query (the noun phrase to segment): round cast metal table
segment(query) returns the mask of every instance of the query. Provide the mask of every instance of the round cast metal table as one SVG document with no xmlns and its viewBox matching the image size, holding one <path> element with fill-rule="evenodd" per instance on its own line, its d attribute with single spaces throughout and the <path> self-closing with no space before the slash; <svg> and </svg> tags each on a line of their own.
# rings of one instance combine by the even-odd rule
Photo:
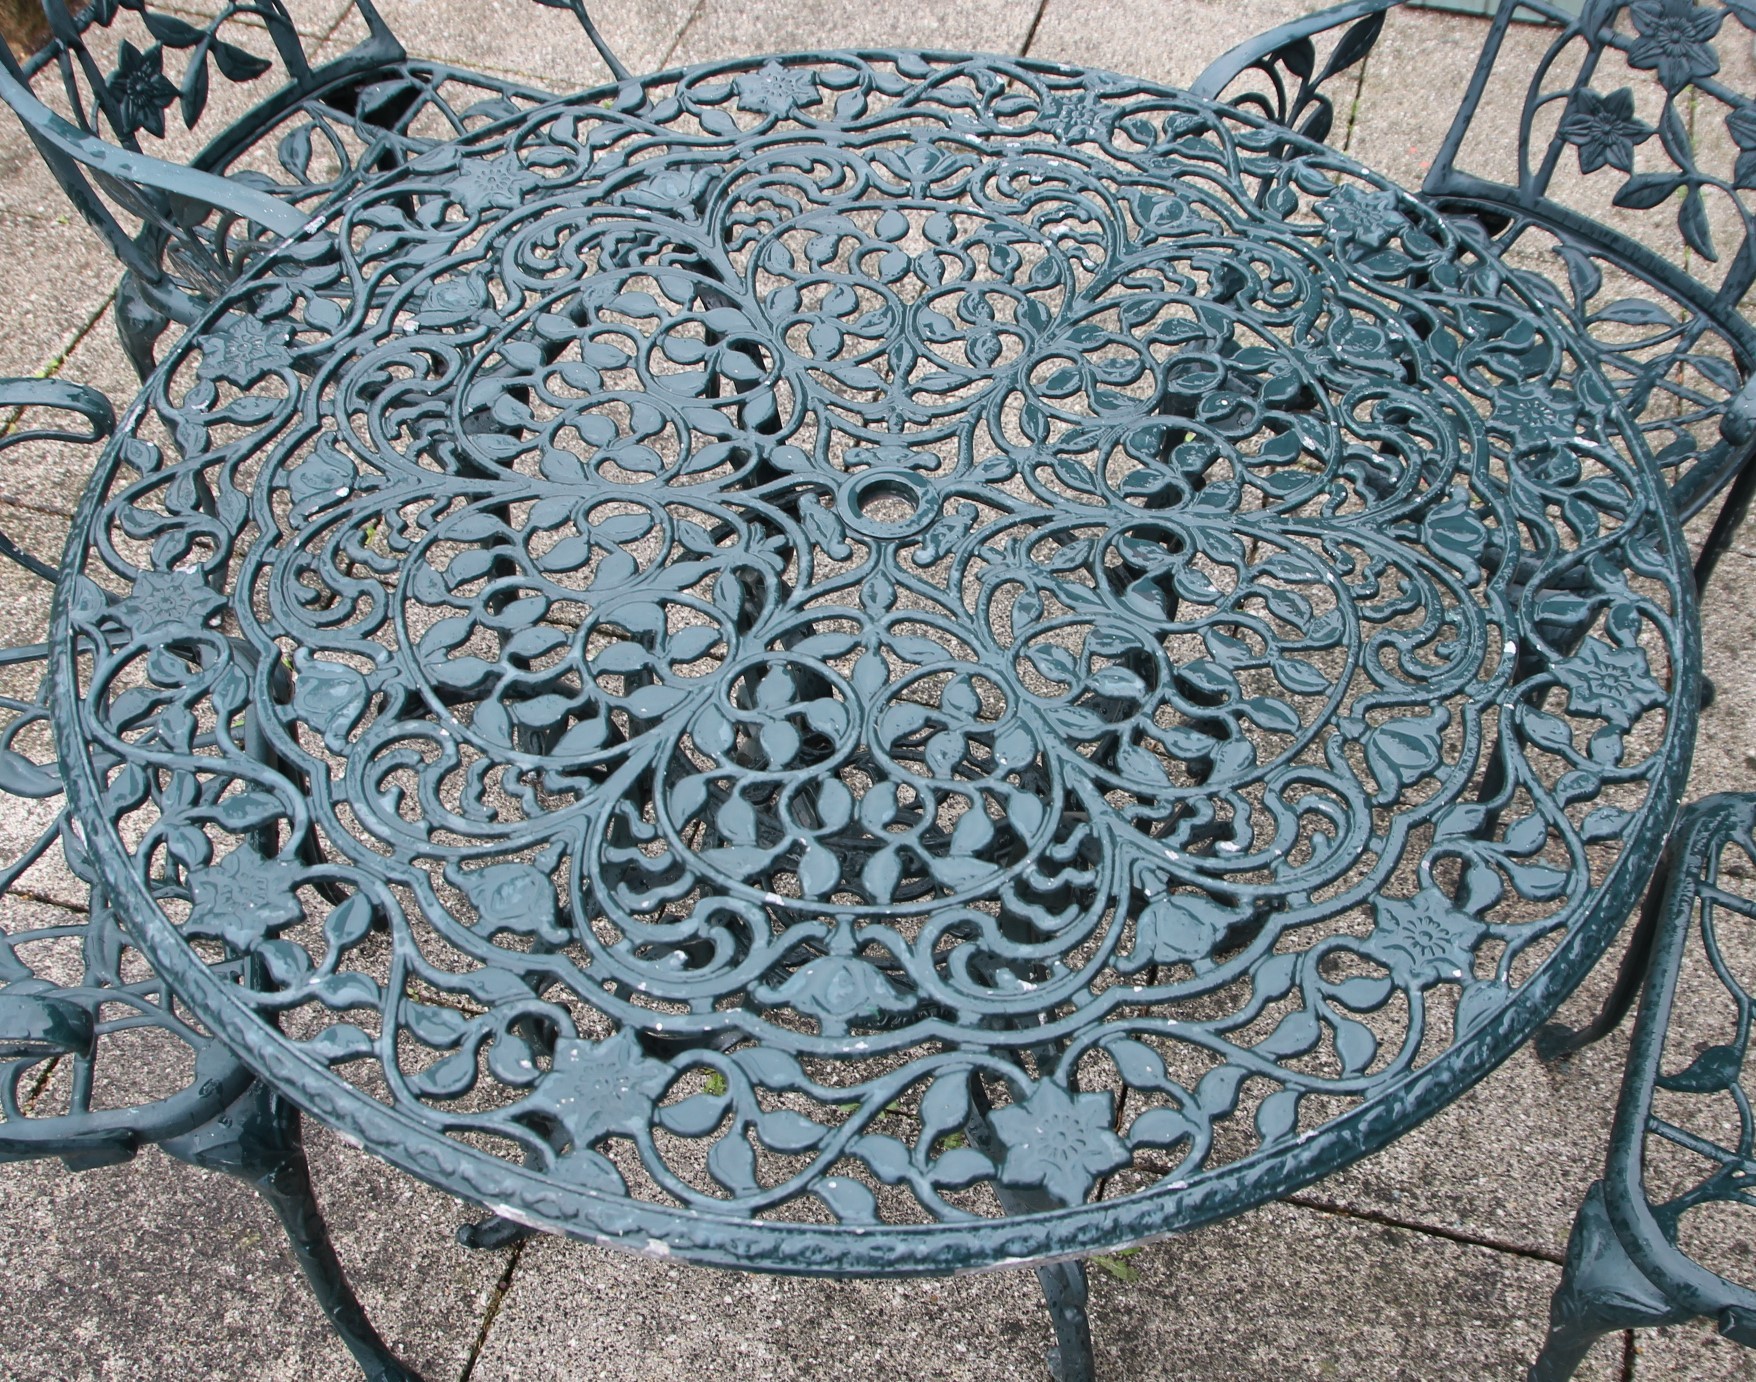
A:
<svg viewBox="0 0 1756 1382">
<path fill-rule="evenodd" d="M 55 614 L 56 729 L 85 842 L 131 932 L 192 1009 L 286 1097 L 391 1163 L 522 1223 L 709 1264 L 800 1273 L 929 1273 L 1108 1250 L 1278 1196 L 1406 1132 L 1515 1050 L 1605 950 L 1653 870 L 1688 764 L 1699 689 L 1687 552 L 1634 430 L 1542 296 L 1471 236 L 1336 152 L 1151 83 L 1003 58 L 846 53 L 699 67 L 556 102 L 386 175 L 262 259 L 176 347 L 126 417 L 80 508 Z M 222 982 L 210 963 L 250 954 L 253 983 Z"/>
</svg>

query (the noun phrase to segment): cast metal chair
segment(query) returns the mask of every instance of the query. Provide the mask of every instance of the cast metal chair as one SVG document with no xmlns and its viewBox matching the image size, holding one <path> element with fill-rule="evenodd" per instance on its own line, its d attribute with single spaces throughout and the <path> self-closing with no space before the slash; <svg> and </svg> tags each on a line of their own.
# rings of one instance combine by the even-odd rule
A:
<svg viewBox="0 0 1756 1382">
<path fill-rule="evenodd" d="M 551 94 L 501 78 L 411 58 L 369 0 L 354 0 L 367 35 L 345 55 L 314 66 L 284 0 L 234 0 L 201 25 L 142 0 L 95 0 L 72 13 L 65 0 L 42 0 L 51 40 L 25 60 L 0 43 L 0 97 L 14 110 L 68 197 L 125 268 L 115 314 L 124 347 L 142 379 L 152 368 L 154 344 L 171 322 L 190 324 L 263 245 L 292 232 L 366 174 L 392 168 L 425 149 L 550 98 Z M 279 65 L 283 83 L 210 139 L 186 164 L 152 156 L 181 125 L 195 131 L 208 109 L 213 78 L 245 85 L 266 78 Z M 618 80 L 627 75 L 578 0 L 534 0 L 572 13 Z"/>
</svg>

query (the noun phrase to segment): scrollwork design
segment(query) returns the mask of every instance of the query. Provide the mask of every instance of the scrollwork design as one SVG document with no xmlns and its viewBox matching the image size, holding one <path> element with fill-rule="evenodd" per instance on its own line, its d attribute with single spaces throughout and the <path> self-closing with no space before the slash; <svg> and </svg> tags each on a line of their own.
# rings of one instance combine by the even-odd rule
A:
<svg viewBox="0 0 1756 1382">
<path fill-rule="evenodd" d="M 45 0 L 48 44 L 9 70 L 40 88 L 58 77 L 60 99 L 80 131 L 133 152 L 170 158 L 166 137 L 203 124 L 215 79 L 259 91 L 257 107 L 212 137 L 190 165 L 313 211 L 346 192 L 362 175 L 394 166 L 431 147 L 537 105 L 548 95 L 526 84 L 410 58 L 373 9 L 361 12 L 366 37 L 349 52 L 317 65 L 282 0 L 234 0 L 198 23 L 143 0 L 101 0 L 73 11 L 61 0 Z M 202 206 L 195 188 L 182 195 L 117 174 L 107 164 L 90 175 L 59 158 L 50 167 L 74 203 L 129 270 L 120 315 L 125 345 L 142 373 L 150 368 L 153 342 L 170 320 L 193 320 L 202 304 L 223 292 L 276 234 L 246 217 Z M 572 12 L 618 74 L 624 75 L 576 0 L 551 5 Z M 120 209 L 138 230 L 109 216 L 105 203 Z M 20 110 L 28 127 L 41 116 Z"/>
<path fill-rule="evenodd" d="M 966 1262 L 1047 1250 L 1036 1230 L 994 1221 L 994 1183 L 1083 1209 L 1060 1251 L 1172 1223 L 1183 1189 L 1280 1162 L 1390 1099 L 1405 1111 L 1477 1052 L 1471 1034 L 1537 1019 L 1638 886 L 1640 839 L 1689 722 L 1674 530 L 1601 381 L 1556 319 L 1438 216 L 1287 131 L 1147 85 L 1005 61 L 844 55 L 705 68 L 549 108 L 417 158 L 250 275 L 166 366 L 83 514 L 83 569 L 62 586 L 70 738 L 137 770 L 97 771 L 107 859 L 185 945 L 257 956 L 264 977 L 231 997 L 288 1034 L 239 1038 L 348 1126 L 347 1077 L 383 1090 L 374 1145 L 577 1233 L 657 1232 L 678 1251 L 819 1269 L 917 1270 L 943 1230 Z M 799 1214 L 862 1227 L 845 1251 L 781 1231 Z"/>
</svg>

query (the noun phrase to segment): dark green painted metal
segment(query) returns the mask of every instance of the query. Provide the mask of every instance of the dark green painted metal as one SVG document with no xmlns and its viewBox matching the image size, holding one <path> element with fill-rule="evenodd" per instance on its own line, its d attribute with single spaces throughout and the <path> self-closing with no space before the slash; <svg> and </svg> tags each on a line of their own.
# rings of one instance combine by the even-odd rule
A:
<svg viewBox="0 0 1756 1382">
<path fill-rule="evenodd" d="M 1756 174 L 1756 102 L 1720 77 L 1719 49 L 1730 43 L 1750 44 L 1756 10 L 1745 3 L 1697 4 L 1690 0 L 1595 1 L 1577 15 L 1542 0 L 1524 0 L 1497 13 L 1462 108 L 1421 190 L 1450 213 L 1474 216 L 1490 229 L 1503 253 L 1552 258 L 1557 264 L 1555 303 L 1598 343 L 1605 371 L 1639 417 L 1655 456 L 1672 471 L 1675 502 L 1686 518 L 1701 510 L 1746 463 L 1756 442 L 1749 420 L 1756 333 L 1740 310 L 1756 273 L 1749 192 Z M 1558 26 L 1531 74 L 1517 147 L 1502 167 L 1471 173 L 1464 147 L 1492 71 L 1504 71 L 1503 41 L 1521 11 Z M 1675 225 L 1689 251 L 1683 264 L 1585 212 L 1572 169 L 1584 180 L 1616 181 L 1615 206 Z M 1635 85 L 1656 97 L 1656 110 L 1636 109 Z M 1668 305 L 1629 295 L 1631 283 L 1656 291 Z M 1637 147 L 1644 171 L 1632 172 Z"/>
<path fill-rule="evenodd" d="M 0 930 L 0 1163 L 57 1156 L 73 1171 L 124 1162 L 149 1143 L 189 1163 L 233 1174 L 253 1183 L 276 1210 L 321 1306 L 370 1379 L 414 1380 L 367 1323 L 329 1243 L 311 1190 L 294 1109 L 271 1095 L 218 1039 L 198 1027 L 125 933 L 102 888 L 93 885 L 85 908 L 37 895 L 32 869 L 58 859 L 85 885 L 96 883 L 78 828 L 65 809 L 40 810 L 62 794 L 59 765 L 44 732 L 48 727 L 45 643 L 0 652 L 10 694 L 0 696 L 0 788 L 16 825 L 42 821 L 38 834 L 0 869 L 0 893 L 9 909 Z M 93 390 L 57 381 L 0 379 L 0 410 L 24 409 L 0 440 L 0 451 L 30 442 L 94 443 L 110 433 L 115 421 L 108 401 Z M 47 565 L 0 533 L 0 551 L 34 575 L 54 574 Z M 252 960 L 219 956 L 212 973 L 223 983 L 249 981 Z M 140 1078 L 140 1065 L 151 1062 L 160 1073 L 188 1071 L 181 1084 L 156 1088 Z M 129 772 L 125 761 L 98 749 L 96 759 L 109 771 Z M 54 414 L 71 413 L 85 425 L 69 426 Z"/>
<path fill-rule="evenodd" d="M 1756 909 L 1751 880 L 1756 867 L 1756 795 L 1709 796 L 1685 808 L 1673 838 L 1641 1004 L 1614 1124 L 1605 1175 L 1589 1192 L 1570 1238 L 1564 1277 L 1553 1299 L 1549 1340 L 1530 1374 L 1531 1382 L 1563 1382 L 1599 1336 L 1614 1331 L 1708 1317 L 1734 1342 L 1756 1345 L 1756 1291 L 1695 1261 L 1681 1245 L 1693 1214 L 1706 1214 L 1716 1205 L 1751 1206 L 1750 1180 L 1756 1172 L 1756 1126 L 1743 1076 L 1754 1012 L 1745 958 Z M 1719 1026 L 1725 1041 L 1665 1056 L 1682 975 L 1690 976 L 1687 998 L 1697 1024 Z M 1676 1150 L 1668 1158 L 1657 1151 L 1665 1144 Z"/>
<path fill-rule="evenodd" d="M 1720 54 L 1729 42 L 1749 48 L 1756 8 L 1742 0 L 1703 5 L 1691 0 L 1592 0 L 1582 6 L 1522 0 L 1499 7 L 1449 134 L 1426 175 L 1420 193 L 1449 216 L 1474 220 L 1525 283 L 1597 347 L 1599 362 L 1671 479 L 1673 502 L 1688 519 L 1740 481 L 1701 552 L 1697 584 L 1704 584 L 1748 506 L 1756 441 L 1756 332 L 1742 311 L 1756 270 L 1749 191 L 1756 186 L 1756 100 L 1722 78 Z M 1357 19 L 1337 45 L 1337 54 L 1360 62 L 1393 0 L 1360 0 L 1291 23 L 1241 45 L 1211 66 L 1194 85 L 1198 94 L 1227 97 L 1324 138 L 1332 121 L 1329 97 L 1316 88 L 1347 66 L 1333 61 L 1313 82 L 1313 39 Z M 1556 29 L 1531 70 L 1516 141 L 1468 140 L 1492 76 L 1505 84 L 1510 60 L 1503 51 L 1510 26 L 1534 18 Z M 1617 222 L 1608 226 L 1586 184 L 1613 182 Z M 1683 258 L 1657 251 L 1649 241 L 1669 239 L 1672 222 L 1687 248 Z M 1656 238 L 1633 222 L 1651 221 Z"/>
<path fill-rule="evenodd" d="M 1299 135 L 1140 81 L 1022 61 L 904 53 L 816 55 L 699 67 L 568 99 L 416 158 L 255 263 L 178 346 L 129 412 L 80 509 L 52 635 L 67 783 L 106 886 L 159 971 L 276 1090 L 405 1169 L 519 1222 L 716 1265 L 813 1274 L 928 1274 L 1097 1252 L 1234 1213 L 1348 1163 L 1416 1124 L 1513 1051 L 1597 958 L 1641 893 L 1678 797 L 1694 728 L 1698 657 L 1687 555 L 1660 483 L 1590 354 L 1477 236 Z M 255 983 L 222 984 L 202 958 L 251 956 Z M 1056 1281 L 1077 1354 L 1079 1280 Z M 261 752 L 233 725 L 251 707 Z"/>
<path fill-rule="evenodd" d="M 362 176 L 395 166 L 420 151 L 547 99 L 549 94 L 502 78 L 411 58 L 369 0 L 354 0 L 364 38 L 341 57 L 315 66 L 283 0 L 233 0 L 201 22 L 145 0 L 97 0 L 74 12 L 64 0 L 42 0 L 52 39 L 39 53 L 22 60 L 0 43 L 0 96 L 20 119 L 70 200 L 127 269 L 116 313 L 123 343 L 142 378 L 151 369 L 156 342 L 170 322 L 191 323 L 265 245 L 298 231 L 310 215 L 346 195 Z M 174 122 L 194 130 L 203 120 L 214 80 L 265 86 L 277 70 L 283 84 L 220 132 L 187 164 L 152 156 Z M 580 0 L 532 0 L 572 13 L 618 79 L 628 74 L 598 34 Z M 31 87 L 49 83 L 72 118 L 56 114 Z M 111 32 L 133 34 L 148 46 L 110 39 Z"/>
<path fill-rule="evenodd" d="M 1240 43 L 1205 68 L 1190 87 L 1191 94 L 1206 100 L 1222 100 L 1295 130 L 1309 139 L 1324 143 L 1334 131 L 1336 107 L 1325 87 L 1344 73 L 1352 72 L 1355 80 L 1383 28 L 1386 14 L 1403 0 L 1348 0 L 1344 3 L 1299 18 Z M 1340 30 L 1335 45 L 1319 66 L 1317 40 Z"/>
</svg>

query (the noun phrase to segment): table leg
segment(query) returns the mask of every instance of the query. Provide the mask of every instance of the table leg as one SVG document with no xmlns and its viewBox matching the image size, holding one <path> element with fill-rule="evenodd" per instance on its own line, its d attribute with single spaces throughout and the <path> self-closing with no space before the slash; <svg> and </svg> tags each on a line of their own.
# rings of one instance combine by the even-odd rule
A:
<svg viewBox="0 0 1756 1382">
<path fill-rule="evenodd" d="M 1036 1270 L 1057 1342 L 1048 1354 L 1048 1367 L 1054 1382 L 1095 1382 L 1095 1360 L 1087 1310 L 1089 1288 L 1086 1270 L 1082 1262 L 1066 1260 Z M 1064 1209 L 1060 1202 L 1040 1190 L 1010 1188 L 996 1183 L 992 1186 L 1002 1211 L 1010 1215 Z M 972 1083 L 971 1113 L 965 1127 L 972 1146 L 997 1160 L 1000 1152 L 987 1116 L 988 1104 L 978 1080 Z"/>
<path fill-rule="evenodd" d="M 1536 1031 L 1532 1045 L 1540 1060 L 1550 1062 L 1562 1059 L 1608 1035 L 1623 1021 L 1639 994 L 1647 972 L 1652 946 L 1659 927 L 1659 915 L 1671 867 L 1669 847 L 1648 884 L 1640 915 L 1614 984 L 1598 1015 L 1586 1025 L 1575 1030 L 1557 1022 L 1546 1024 Z"/>
<path fill-rule="evenodd" d="M 169 327 L 169 318 L 147 301 L 133 273 L 129 271 L 123 275 L 117 296 L 115 314 L 118 330 L 125 353 L 140 380 L 145 381 L 155 367 L 155 344 Z"/>
<path fill-rule="evenodd" d="M 253 1185 L 270 1204 L 285 1229 L 297 1259 L 325 1315 L 370 1382 L 422 1382 L 418 1374 L 400 1362 L 377 1333 L 347 1281 L 315 1200 L 300 1132 L 298 1111 L 258 1082 L 218 1117 L 187 1135 L 161 1143 L 167 1153 L 192 1165 L 232 1176 Z"/>
<path fill-rule="evenodd" d="M 1095 1365 L 1092 1340 L 1086 1308 L 1088 1300 L 1088 1278 L 1083 1262 L 1072 1261 L 1039 1268 L 1037 1273 L 1058 1342 L 1047 1358 L 1053 1382 L 1095 1382 Z"/>
</svg>

